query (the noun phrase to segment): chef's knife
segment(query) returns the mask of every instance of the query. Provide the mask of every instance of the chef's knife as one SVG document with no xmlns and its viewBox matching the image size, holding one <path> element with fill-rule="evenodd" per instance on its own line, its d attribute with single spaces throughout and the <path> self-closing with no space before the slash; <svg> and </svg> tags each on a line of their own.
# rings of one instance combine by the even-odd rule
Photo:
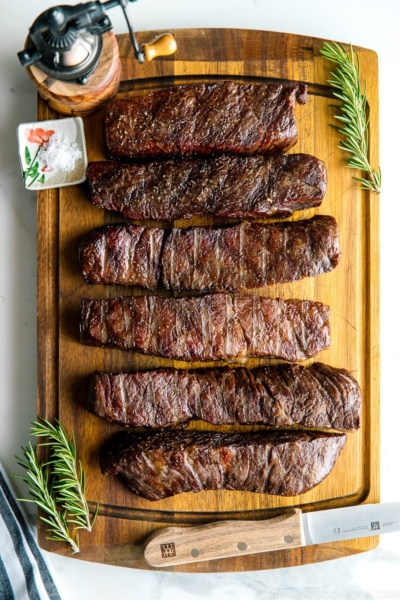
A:
<svg viewBox="0 0 400 600">
<path fill-rule="evenodd" d="M 293 548 L 322 543 L 373 536 L 400 530 L 400 502 L 378 504 L 371 504 L 305 513 L 298 509 L 294 509 L 280 516 L 266 520 L 254 521 L 222 521 L 194 527 L 170 527 L 156 531 L 145 541 L 144 557 L 149 564 L 156 567 L 169 566 L 277 550 Z"/>
</svg>

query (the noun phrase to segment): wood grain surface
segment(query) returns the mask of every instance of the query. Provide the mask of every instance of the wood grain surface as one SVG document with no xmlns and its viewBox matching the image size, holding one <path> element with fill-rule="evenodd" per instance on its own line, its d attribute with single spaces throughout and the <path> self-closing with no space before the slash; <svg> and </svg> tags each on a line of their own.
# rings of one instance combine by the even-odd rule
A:
<svg viewBox="0 0 400 600">
<path fill-rule="evenodd" d="M 255 520 L 278 516 L 296 508 L 308 511 L 379 501 L 379 198 L 359 189 L 344 161 L 344 153 L 337 148 L 340 136 L 330 127 L 337 103 L 332 97 L 326 81 L 329 76 L 329 64 L 318 54 L 323 40 L 306 37 L 260 31 L 221 29 L 173 30 L 179 48 L 174 55 L 140 65 L 134 59 L 128 36 L 119 36 L 122 73 L 119 95 L 125 96 L 176 84 L 217 81 L 221 79 L 256 82 L 300 80 L 310 84 L 307 105 L 296 108 L 300 140 L 291 152 L 307 152 L 325 161 L 328 172 L 328 191 L 320 208 L 296 214 L 294 219 L 310 217 L 315 213 L 333 215 L 339 223 L 342 253 L 341 263 L 333 272 L 298 282 L 270 287 L 255 292 L 264 296 L 318 300 L 331 306 L 332 344 L 314 359 L 351 371 L 360 384 L 363 397 L 362 427 L 358 432 L 349 434 L 347 443 L 332 472 L 321 484 L 299 497 L 287 498 L 242 492 L 214 491 L 182 495 L 152 503 L 137 497 L 127 490 L 118 478 L 102 476 L 98 464 L 99 449 L 118 428 L 90 414 L 84 408 L 89 374 L 96 369 L 114 372 L 169 366 L 187 368 L 188 364 L 111 349 L 91 348 L 80 345 L 78 337 L 80 297 L 103 298 L 146 293 L 133 288 L 88 286 L 80 273 L 77 250 L 80 237 L 94 228 L 108 223 L 123 222 L 123 218 L 95 207 L 88 200 L 83 185 L 38 192 L 38 415 L 51 419 L 57 416 L 69 431 L 74 430 L 80 455 L 88 477 L 87 494 L 91 504 L 100 503 L 99 517 L 92 534 L 81 533 L 81 551 L 75 558 L 150 570 L 143 556 L 143 542 L 152 532 L 168 525 L 195 525 L 229 519 Z M 179 571 L 214 572 L 267 569 L 327 560 L 368 550 L 378 545 L 378 537 L 361 539 L 203 562 L 166 568 Z M 377 56 L 373 51 L 356 48 L 359 53 L 362 77 L 367 80 L 370 115 L 370 152 L 372 164 L 378 165 L 378 101 Z M 104 159 L 103 114 L 102 110 L 84 120 L 89 161 Z M 39 536 L 41 546 L 48 550 L 68 555 L 68 547 L 45 539 L 45 527 L 40 523 Z M 198 421 L 190 428 L 247 431 L 269 428 L 238 426 L 217 427 Z M 225 222 L 219 219 L 201 217 L 173 223 L 177 226 Z M 38 119 L 53 118 L 57 116 L 39 97 Z M 144 32 L 138 35 L 141 44 L 157 32 Z M 272 362 L 253 359 L 245 363 L 250 367 Z M 172 223 L 152 221 L 154 225 L 168 226 Z M 194 364 L 190 367 L 206 367 L 208 363 Z"/>
<path fill-rule="evenodd" d="M 214 523 L 191 527 L 169 527 L 153 532 L 144 543 L 144 558 L 151 566 L 160 567 L 178 565 L 256 553 L 304 546 L 305 542 L 301 510 L 294 509 L 285 514 L 265 520 L 229 521 L 222 520 Z"/>
</svg>

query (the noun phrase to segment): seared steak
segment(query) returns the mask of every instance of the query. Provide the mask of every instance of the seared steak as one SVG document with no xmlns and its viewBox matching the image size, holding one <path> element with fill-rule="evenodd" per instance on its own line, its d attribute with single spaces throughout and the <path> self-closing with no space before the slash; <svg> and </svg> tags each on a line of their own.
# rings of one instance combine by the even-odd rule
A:
<svg viewBox="0 0 400 600">
<path fill-rule="evenodd" d="M 139 220 L 168 220 L 187 219 L 197 215 L 210 215 L 220 217 L 251 218 L 277 216 L 288 217 L 296 211 L 320 206 L 326 190 L 326 169 L 324 163 L 316 158 L 305 154 L 277 154 L 267 157 L 262 156 L 244 157 L 228 155 L 213 158 L 154 161 L 142 164 L 123 165 L 112 162 L 93 162 L 88 169 L 89 196 L 92 202 L 99 207 L 119 212 L 127 218 Z"/>
<path fill-rule="evenodd" d="M 314 363 L 307 367 L 287 363 L 276 366 L 261 367 L 250 371 L 245 368 L 204 369 L 195 371 L 167 369 L 115 374 L 96 372 L 91 377 L 88 408 L 98 416 L 121 425 L 157 429 L 188 424 L 189 420 L 200 419 L 216 425 L 237 423 L 246 424 L 262 424 L 272 426 L 285 427 L 297 424 L 308 427 L 321 427 L 348 430 L 359 429 L 361 418 L 361 393 L 357 382 L 348 371 L 319 363 Z"/>
<path fill-rule="evenodd" d="M 305 104 L 307 95 L 307 88 L 303 83 L 281 84 L 238 84 L 231 81 L 225 81 L 220 83 L 178 86 L 113 101 L 108 104 L 105 117 L 105 136 L 107 152 L 110 157 L 125 159 L 133 159 L 182 156 L 187 157 L 228 153 L 245 155 L 264 154 L 287 150 L 296 143 L 298 134 L 294 114 L 296 103 Z"/>
<path fill-rule="evenodd" d="M 317 215 L 311 219 L 292 222 L 275 223 L 266 225 L 244 223 L 226 228 L 198 227 L 186 229 L 174 229 L 168 234 L 162 254 L 162 276 L 163 286 L 176 291 L 195 290 L 200 292 L 213 291 L 240 291 L 275 284 L 289 282 L 331 271 L 336 267 L 341 256 L 337 223 L 333 217 Z"/>
<path fill-rule="evenodd" d="M 160 273 L 161 252 L 164 236 L 164 230 L 153 227 L 141 227 L 126 224 L 126 225 L 108 226 L 97 229 L 83 238 L 79 248 L 79 259 L 85 279 L 88 283 L 135 285 L 152 290 L 156 289 L 159 283 Z"/>
<path fill-rule="evenodd" d="M 80 341 L 85 344 L 106 347 L 117 347 L 126 350 L 135 350 L 146 354 L 187 361 L 228 360 L 247 357 L 276 357 L 291 361 L 304 360 L 313 356 L 330 344 L 329 306 L 313 301 L 275 299 L 243 294 L 232 296 L 224 294 L 215 294 L 202 297 L 170 298 L 151 296 L 121 297 L 110 300 L 82 299 L 80 325 Z"/>
<path fill-rule="evenodd" d="M 331 471 L 346 441 L 346 435 L 294 432 L 263 432 L 244 434 L 233 434 L 213 432 L 188 431 L 184 432 L 166 432 L 151 434 L 140 434 L 125 432 L 117 434 L 103 449 L 100 461 L 102 472 L 109 474 L 119 474 L 134 493 L 149 500 L 158 500 L 181 493 L 224 489 L 287 496 L 293 496 L 305 493 L 323 480 Z"/>
<path fill-rule="evenodd" d="M 144 228 L 128 224 L 120 225 L 109 225 L 98 229 L 82 239 L 80 247 L 80 262 L 85 279 L 89 283 L 136 285 L 155 290 L 158 274 L 162 271 L 162 283 L 165 288 L 177 291 L 195 290 L 200 292 L 215 291 L 237 291 L 288 282 L 329 272 L 337 266 L 341 256 L 337 223 L 333 217 L 317 215 L 310 219 L 292 222 L 275 223 L 266 225 L 244 223 L 223 228 L 199 227 L 166 231 L 152 227 Z"/>
</svg>

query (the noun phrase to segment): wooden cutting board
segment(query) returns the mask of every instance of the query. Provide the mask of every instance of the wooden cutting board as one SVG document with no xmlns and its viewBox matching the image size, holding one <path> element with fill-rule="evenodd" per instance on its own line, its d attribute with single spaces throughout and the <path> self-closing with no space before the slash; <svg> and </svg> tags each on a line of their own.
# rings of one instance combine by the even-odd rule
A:
<svg viewBox="0 0 400 600">
<path fill-rule="evenodd" d="M 291 152 L 307 152 L 325 161 L 328 172 L 328 190 L 322 205 L 316 212 L 335 216 L 339 224 L 342 253 L 341 264 L 332 273 L 290 284 L 274 286 L 255 292 L 262 295 L 319 300 L 331 306 L 332 343 L 329 349 L 320 353 L 315 359 L 350 370 L 360 383 L 363 397 L 362 429 L 348 435 L 348 441 L 331 474 L 316 488 L 298 497 L 286 498 L 242 492 L 221 491 L 182 495 L 153 503 L 136 497 L 116 478 L 101 475 L 97 456 L 101 446 L 118 428 L 88 413 L 84 408 L 89 374 L 96 369 L 113 372 L 169 366 L 187 368 L 189 364 L 123 352 L 82 346 L 78 339 L 80 297 L 104 298 L 143 293 L 135 288 L 88 286 L 80 273 L 77 250 L 80 237 L 95 227 L 124 220 L 114 214 L 99 209 L 88 202 L 83 185 L 38 192 L 38 414 L 49 419 L 59 418 L 70 433 L 74 429 L 80 456 L 87 474 L 87 495 L 92 507 L 100 502 L 99 516 L 93 534 L 81 533 L 81 551 L 75 558 L 149 570 L 143 558 L 142 542 L 154 530 L 172 524 L 187 525 L 205 523 L 223 519 L 260 519 L 277 516 L 289 508 L 298 507 L 305 511 L 379 502 L 379 197 L 359 189 L 344 161 L 344 153 L 337 148 L 339 136 L 331 126 L 338 102 L 334 100 L 326 83 L 330 68 L 319 52 L 323 40 L 307 37 L 260 31 L 221 29 L 174 30 L 179 49 L 175 55 L 141 65 L 135 62 L 128 35 L 119 36 L 122 69 L 121 96 L 178 84 L 217 81 L 223 79 L 252 82 L 301 80 L 309 85 L 308 103 L 296 109 L 300 140 Z M 265 569 L 310 563 L 362 552 L 377 546 L 378 537 L 246 556 L 177 567 L 176 571 L 213 572 Z M 377 55 L 369 50 L 358 48 L 362 77 L 367 80 L 370 115 L 370 152 L 372 164 L 378 165 L 378 102 Z M 105 158 L 103 138 L 103 115 L 101 111 L 84 120 L 89 162 Z M 40 522 L 39 535 L 41 547 L 62 554 L 70 555 L 68 546 L 46 540 L 46 527 Z M 200 421 L 191 428 L 248 431 L 264 428 L 237 426 L 213 427 Z M 210 218 L 197 218 L 190 221 L 175 222 L 174 227 L 224 222 Z M 56 118 L 56 114 L 39 98 L 38 119 Z M 138 34 L 140 43 L 149 40 L 156 31 Z M 252 359 L 247 362 L 249 368 L 272 361 Z M 313 216 L 315 210 L 295 215 L 295 219 Z M 198 363 L 194 367 L 210 366 Z"/>
</svg>

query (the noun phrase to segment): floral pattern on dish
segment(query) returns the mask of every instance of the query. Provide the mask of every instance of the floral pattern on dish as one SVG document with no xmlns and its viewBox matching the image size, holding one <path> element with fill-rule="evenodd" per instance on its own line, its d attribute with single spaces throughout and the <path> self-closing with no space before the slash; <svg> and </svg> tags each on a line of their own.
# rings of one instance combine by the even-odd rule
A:
<svg viewBox="0 0 400 600">
<path fill-rule="evenodd" d="M 18 126 L 17 132 L 19 147 L 19 155 L 23 180 L 26 188 L 33 190 L 56 188 L 81 183 L 86 180 L 87 158 L 83 120 L 79 117 L 75 118 L 71 117 L 31 123 L 23 123 Z M 68 165 L 68 169 L 65 168 L 65 148 L 59 148 L 60 140 L 68 142 L 67 146 L 72 148 L 77 158 L 72 165 Z M 61 162 L 60 166 L 60 156 L 64 158 Z M 71 158 L 70 153 L 67 159 Z"/>
<path fill-rule="evenodd" d="M 40 163 L 37 159 L 41 148 L 43 144 L 49 141 L 50 137 L 54 134 L 54 130 L 49 129 L 47 131 L 41 128 L 31 129 L 33 128 L 25 128 L 25 136 L 28 142 L 37 145 L 36 151 L 33 157 L 32 156 L 28 145 L 25 145 L 24 155 L 26 167 L 23 172 L 24 181 L 29 188 L 37 180 L 41 183 L 45 183 L 45 171 L 47 170 L 45 166 L 40 167 Z"/>
</svg>

